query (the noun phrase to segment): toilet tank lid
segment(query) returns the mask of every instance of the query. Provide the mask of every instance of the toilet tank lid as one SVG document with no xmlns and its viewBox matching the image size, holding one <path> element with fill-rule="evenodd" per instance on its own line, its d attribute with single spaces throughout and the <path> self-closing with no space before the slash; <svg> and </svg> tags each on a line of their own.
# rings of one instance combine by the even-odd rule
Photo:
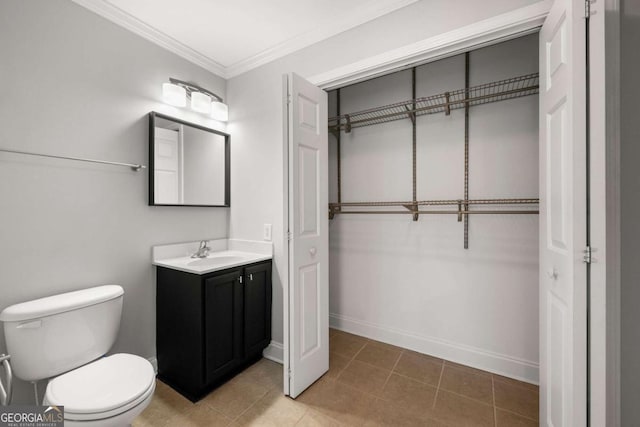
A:
<svg viewBox="0 0 640 427">
<path fill-rule="evenodd" d="M 0 321 L 7 322 L 12 322 L 36 319 L 81 308 L 97 304 L 120 297 L 124 294 L 123 288 L 118 285 L 104 285 L 61 294 L 60 294 L 13 305 L 6 308 L 0 313 Z"/>
</svg>

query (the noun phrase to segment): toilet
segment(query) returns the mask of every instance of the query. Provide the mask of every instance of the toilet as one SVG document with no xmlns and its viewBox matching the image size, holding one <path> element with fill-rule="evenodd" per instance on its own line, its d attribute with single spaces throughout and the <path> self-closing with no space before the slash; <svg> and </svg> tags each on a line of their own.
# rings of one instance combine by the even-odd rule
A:
<svg viewBox="0 0 640 427">
<path fill-rule="evenodd" d="M 135 355 L 122 353 L 105 356 L 116 339 L 120 323 L 124 292 L 122 287 L 117 285 L 105 285 L 52 296 L 10 306 L 0 313 L 0 319 L 3 323 L 7 349 L 11 357 L 11 364 L 16 377 L 30 382 L 48 379 L 43 405 L 64 406 L 65 426 L 104 427 L 120 427 L 130 425 L 151 401 L 155 387 L 155 373 L 150 361 Z"/>
</svg>

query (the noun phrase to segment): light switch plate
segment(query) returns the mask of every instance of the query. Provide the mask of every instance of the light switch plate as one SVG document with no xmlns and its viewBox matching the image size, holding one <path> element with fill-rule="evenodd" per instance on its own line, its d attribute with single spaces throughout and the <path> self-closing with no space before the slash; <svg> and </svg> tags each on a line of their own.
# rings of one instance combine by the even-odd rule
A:
<svg viewBox="0 0 640 427">
<path fill-rule="evenodd" d="M 267 241 L 271 241 L 272 239 L 272 224 L 264 224 L 263 229 L 263 240 Z"/>
</svg>

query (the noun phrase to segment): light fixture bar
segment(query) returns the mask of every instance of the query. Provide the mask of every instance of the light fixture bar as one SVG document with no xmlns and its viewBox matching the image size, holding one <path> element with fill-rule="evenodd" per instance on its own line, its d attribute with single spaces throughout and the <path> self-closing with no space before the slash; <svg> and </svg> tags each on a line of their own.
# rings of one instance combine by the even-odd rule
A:
<svg viewBox="0 0 640 427">
<path fill-rule="evenodd" d="M 191 97 L 191 92 L 200 92 L 208 95 L 214 98 L 220 102 L 224 102 L 223 98 L 212 92 L 208 90 L 194 84 L 182 81 L 174 78 L 170 78 L 169 81 L 173 84 L 183 87 L 187 92 L 188 97 Z"/>
</svg>

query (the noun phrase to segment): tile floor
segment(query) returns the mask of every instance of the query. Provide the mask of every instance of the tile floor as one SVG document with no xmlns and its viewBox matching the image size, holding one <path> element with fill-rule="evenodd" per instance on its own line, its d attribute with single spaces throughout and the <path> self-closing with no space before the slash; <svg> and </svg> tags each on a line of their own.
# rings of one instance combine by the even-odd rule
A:
<svg viewBox="0 0 640 427">
<path fill-rule="evenodd" d="M 345 426 L 480 426 L 509 427 L 538 425 L 538 387 L 496 375 L 332 329 L 330 333 L 330 371 L 295 400 L 282 396 L 282 366 L 263 358 L 197 403 L 192 403 L 159 381 L 152 403 L 134 422 L 133 427 L 154 426 Z"/>
</svg>

